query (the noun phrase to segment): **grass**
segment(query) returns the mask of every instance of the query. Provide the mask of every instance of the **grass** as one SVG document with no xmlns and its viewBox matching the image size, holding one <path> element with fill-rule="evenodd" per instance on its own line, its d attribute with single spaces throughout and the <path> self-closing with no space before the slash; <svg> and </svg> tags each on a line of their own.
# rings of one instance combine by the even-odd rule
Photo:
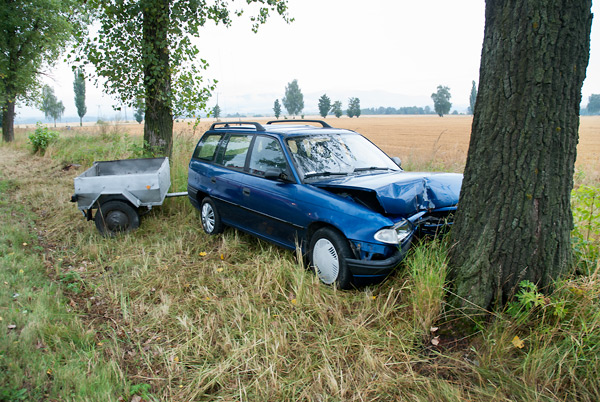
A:
<svg viewBox="0 0 600 402">
<path fill-rule="evenodd" d="M 452 323 L 445 320 L 444 289 L 447 247 L 442 240 L 417 246 L 392 278 L 380 285 L 344 293 L 323 285 L 289 252 L 230 229 L 218 237 L 207 237 L 200 228 L 198 214 L 185 198 L 170 199 L 144 217 L 139 231 L 112 239 L 101 237 L 68 200 L 72 191 L 72 179 L 95 160 L 141 157 L 141 137 L 124 133 L 122 127 L 108 125 L 90 133 L 62 132 L 59 140 L 48 147 L 44 157 L 31 155 L 22 131 L 14 144 L 0 146 L 1 222 L 7 233 L 0 241 L 0 260 L 6 274 L 2 288 L 0 346 L 0 400 L 138 400 L 251 401 L 257 400 L 334 401 L 413 400 L 418 401 L 599 400 L 598 271 L 590 268 L 587 275 L 561 281 L 553 295 L 539 297 L 536 289 L 525 288 L 519 302 L 467 339 L 453 333 Z M 172 166 L 172 191 L 184 191 L 187 183 L 187 161 L 199 136 L 190 129 L 176 132 Z M 405 162 L 419 171 L 440 159 Z M 580 175 L 577 185 L 599 186 Z M 433 153 L 440 154 L 437 138 Z"/>
<path fill-rule="evenodd" d="M 102 352 L 96 345 L 94 328 L 84 324 L 75 313 L 69 297 L 64 294 L 60 283 L 49 280 L 46 262 L 43 257 L 44 249 L 37 236 L 34 220 L 35 216 L 25 206 L 10 199 L 8 195 L 16 190 L 17 182 L 0 180 L 0 224 L 3 228 L 3 235 L 0 244 L 0 265 L 2 269 L 2 282 L 0 286 L 0 326 L 0 401 L 57 399 L 66 400 L 111 400 L 120 393 L 124 383 L 112 366 L 113 362 L 104 360 Z"/>
</svg>

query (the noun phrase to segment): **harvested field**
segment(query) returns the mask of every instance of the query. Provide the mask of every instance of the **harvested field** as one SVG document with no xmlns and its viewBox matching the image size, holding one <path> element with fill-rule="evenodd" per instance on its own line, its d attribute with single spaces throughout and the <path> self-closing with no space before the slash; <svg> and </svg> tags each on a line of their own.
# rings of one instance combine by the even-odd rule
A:
<svg viewBox="0 0 600 402">
<path fill-rule="evenodd" d="M 355 119 L 327 119 L 327 122 L 333 126 L 351 129 L 359 132 L 368 137 L 387 153 L 392 156 L 399 156 L 403 160 L 420 165 L 424 162 L 435 162 L 433 166 L 442 165 L 449 169 L 462 168 L 465 162 L 469 143 L 472 120 L 472 116 L 446 116 L 442 118 L 435 116 L 414 116 L 370 117 Z M 599 174 L 600 166 L 600 116 L 582 116 L 580 123 L 580 134 L 576 166 L 588 172 Z"/>
</svg>

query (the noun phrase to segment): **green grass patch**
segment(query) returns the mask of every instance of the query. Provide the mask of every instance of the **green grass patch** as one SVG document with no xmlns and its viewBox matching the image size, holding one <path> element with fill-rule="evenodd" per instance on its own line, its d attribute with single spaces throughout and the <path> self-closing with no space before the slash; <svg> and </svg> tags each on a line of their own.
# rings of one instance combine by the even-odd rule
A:
<svg viewBox="0 0 600 402">
<path fill-rule="evenodd" d="M 70 303 L 76 303 L 63 293 L 60 286 L 49 280 L 46 262 L 35 229 L 34 216 L 27 206 L 10 198 L 19 180 L 11 181 L 1 180 L 0 185 L 0 224 L 2 231 L 0 242 L 0 265 L 2 272 L 0 287 L 0 401 L 39 400 L 116 400 L 123 391 L 123 382 L 114 367 L 103 359 L 103 352 L 97 348 L 96 331 L 79 320 Z"/>
</svg>

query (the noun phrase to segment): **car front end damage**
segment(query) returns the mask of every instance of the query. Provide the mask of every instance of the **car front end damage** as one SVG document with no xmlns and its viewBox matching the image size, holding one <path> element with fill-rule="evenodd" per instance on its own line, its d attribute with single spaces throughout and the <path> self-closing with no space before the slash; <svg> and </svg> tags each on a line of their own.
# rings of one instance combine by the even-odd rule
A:
<svg viewBox="0 0 600 402">
<path fill-rule="evenodd" d="M 401 262 L 405 257 L 413 242 L 417 239 L 439 235 L 447 232 L 452 223 L 456 206 L 449 206 L 430 211 L 422 211 L 407 218 L 402 218 L 393 226 L 381 229 L 375 233 L 373 242 L 350 240 L 351 248 L 356 258 L 347 260 L 349 270 L 358 283 L 364 283 L 375 282 L 385 279 Z"/>
</svg>

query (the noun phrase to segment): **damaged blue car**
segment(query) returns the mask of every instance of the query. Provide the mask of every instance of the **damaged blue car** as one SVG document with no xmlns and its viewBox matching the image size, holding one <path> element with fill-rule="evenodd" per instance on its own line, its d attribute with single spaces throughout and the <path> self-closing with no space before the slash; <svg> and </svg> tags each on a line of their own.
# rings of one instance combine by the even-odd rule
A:
<svg viewBox="0 0 600 402">
<path fill-rule="evenodd" d="M 453 213 L 457 207 L 462 179 L 461 174 L 404 172 L 398 158 L 391 158 L 360 134 L 350 130 L 334 128 L 319 120 L 278 120 L 262 124 L 255 122 L 215 122 L 198 142 L 189 164 L 188 195 L 191 202 L 199 210 L 204 231 L 209 234 L 219 234 L 225 226 L 230 226 L 291 250 L 300 249 L 322 282 L 345 289 L 384 279 L 402 260 L 415 236 L 437 233 L 452 222 Z"/>
</svg>

